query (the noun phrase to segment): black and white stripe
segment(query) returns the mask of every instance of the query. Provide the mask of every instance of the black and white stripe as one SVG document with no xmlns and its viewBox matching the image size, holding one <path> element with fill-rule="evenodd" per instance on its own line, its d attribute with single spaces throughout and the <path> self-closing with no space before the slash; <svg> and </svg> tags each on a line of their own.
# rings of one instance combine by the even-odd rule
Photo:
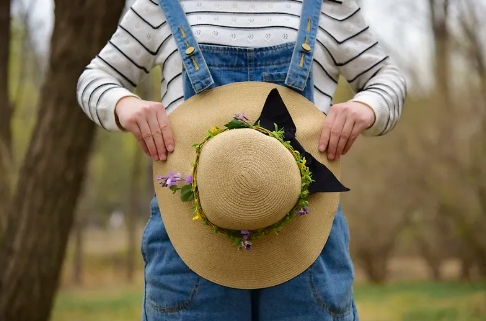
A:
<svg viewBox="0 0 486 321">
<path fill-rule="evenodd" d="M 400 119 L 407 90 L 404 78 L 390 60 L 371 33 L 355 0 L 323 0 L 313 63 L 315 105 L 325 113 L 329 109 L 340 75 L 347 79 L 356 94 L 354 100 L 369 104 L 374 108 L 377 118 L 374 126 L 368 131 L 368 135 L 381 135 L 390 131 Z M 183 101 L 182 88 L 182 62 L 168 24 L 156 0 L 137 0 L 127 12 L 113 37 L 85 70 L 80 78 L 77 91 L 80 104 L 86 114 L 98 124 L 109 130 L 117 130 L 113 113 L 114 105 L 122 97 L 128 95 L 156 64 L 162 67 L 161 92 L 162 101 L 170 113 Z M 302 0 L 287 0 L 283 1 L 263 0 L 244 1 L 240 0 L 182 0 L 181 2 L 194 34 L 201 44 L 256 47 L 274 45 L 295 40 L 298 31 Z"/>
</svg>

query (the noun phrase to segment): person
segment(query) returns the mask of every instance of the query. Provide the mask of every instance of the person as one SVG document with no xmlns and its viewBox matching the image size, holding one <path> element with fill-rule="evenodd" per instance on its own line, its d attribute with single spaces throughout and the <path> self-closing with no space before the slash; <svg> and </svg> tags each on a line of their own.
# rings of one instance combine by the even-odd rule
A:
<svg viewBox="0 0 486 321">
<path fill-rule="evenodd" d="M 137 0 L 125 15 L 109 42 L 84 70 L 79 79 L 77 94 L 79 104 L 89 118 L 107 131 L 128 131 L 136 138 L 144 152 L 156 162 L 165 162 L 178 147 L 172 131 L 184 129 L 172 128 L 169 115 L 190 98 L 212 88 L 239 82 L 266 82 L 290 88 L 312 102 L 325 116 L 316 149 L 331 162 L 345 156 L 359 136 L 377 136 L 389 133 L 400 119 L 407 91 L 406 82 L 400 71 L 373 36 L 360 8 L 355 0 L 260 0 L 256 1 L 236 0 Z M 152 203 L 152 214 L 142 236 L 142 252 L 145 262 L 145 284 L 143 320 L 152 320 L 277 320 L 358 320 L 352 289 L 354 278 L 353 266 L 349 253 L 349 236 L 348 227 L 340 206 L 337 210 L 328 239 L 319 256 L 307 271 L 284 283 L 260 289 L 234 289 L 198 277 L 180 258 L 168 237 L 160 211 L 161 207 L 154 196 Z M 133 90 L 156 65 L 161 67 L 161 102 L 146 101 L 133 94 Z M 352 100 L 333 105 L 333 98 L 340 76 L 344 77 L 355 93 Z"/>
</svg>

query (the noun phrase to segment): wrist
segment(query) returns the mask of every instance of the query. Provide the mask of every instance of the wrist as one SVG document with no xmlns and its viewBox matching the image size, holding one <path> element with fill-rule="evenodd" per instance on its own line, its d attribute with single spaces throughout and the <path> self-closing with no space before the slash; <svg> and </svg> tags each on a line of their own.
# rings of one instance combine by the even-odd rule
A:
<svg viewBox="0 0 486 321">
<path fill-rule="evenodd" d="M 121 124 L 119 118 L 119 111 L 133 104 L 135 101 L 140 100 L 140 98 L 133 96 L 126 96 L 121 98 L 120 98 L 115 105 L 114 112 L 115 120 L 116 124 L 120 129 L 124 131 L 126 130 Z"/>
<path fill-rule="evenodd" d="M 366 108 L 369 112 L 369 123 L 367 129 L 371 128 L 375 123 L 376 121 L 376 114 L 374 109 L 369 105 L 365 103 L 360 101 L 351 100 L 347 102 L 359 105 L 363 108 Z"/>
</svg>

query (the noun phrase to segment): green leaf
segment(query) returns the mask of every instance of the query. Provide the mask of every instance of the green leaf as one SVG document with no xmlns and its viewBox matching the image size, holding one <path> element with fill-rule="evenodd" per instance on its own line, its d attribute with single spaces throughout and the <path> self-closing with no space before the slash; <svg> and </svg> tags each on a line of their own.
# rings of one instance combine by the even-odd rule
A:
<svg viewBox="0 0 486 321">
<path fill-rule="evenodd" d="M 241 121 L 240 121 L 236 119 L 232 119 L 230 122 L 225 125 L 226 128 L 231 129 L 245 128 L 249 128 L 251 127 L 248 123 Z"/>
<path fill-rule="evenodd" d="M 231 241 L 234 246 L 240 246 L 241 244 L 241 239 L 239 238 L 231 237 Z"/>
<path fill-rule="evenodd" d="M 188 202 L 194 200 L 194 196 L 191 185 L 185 185 L 179 190 L 181 190 L 181 194 L 180 197 L 183 202 Z"/>
<path fill-rule="evenodd" d="M 174 193 L 176 193 L 176 191 L 180 189 L 178 186 L 174 185 L 173 185 L 168 188 Z"/>
</svg>

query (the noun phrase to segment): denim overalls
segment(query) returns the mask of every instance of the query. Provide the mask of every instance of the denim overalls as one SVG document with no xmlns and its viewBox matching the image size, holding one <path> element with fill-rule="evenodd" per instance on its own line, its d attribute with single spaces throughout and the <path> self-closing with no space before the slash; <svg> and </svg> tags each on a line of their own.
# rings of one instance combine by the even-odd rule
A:
<svg viewBox="0 0 486 321">
<path fill-rule="evenodd" d="M 207 321 L 357 321 L 358 317 L 354 303 L 352 288 L 354 277 L 353 268 L 349 253 L 349 236 L 348 227 L 340 207 L 335 217 L 329 238 L 320 256 L 309 269 L 284 284 L 259 290 L 238 290 L 217 285 L 200 277 L 190 270 L 180 258 L 170 242 L 161 218 L 161 213 L 155 196 L 151 204 L 152 213 L 142 236 L 142 253 L 145 264 L 145 292 L 143 306 L 143 320 L 150 321 L 172 320 Z M 179 2 L 175 0 L 159 0 L 178 46 L 184 64 L 183 77 L 185 100 L 207 89 L 235 82 L 256 81 L 270 82 L 289 87 L 313 101 L 312 54 L 315 42 L 322 0 L 304 0 L 300 26 L 296 42 L 267 47 L 251 48 L 198 45 Z"/>
</svg>

